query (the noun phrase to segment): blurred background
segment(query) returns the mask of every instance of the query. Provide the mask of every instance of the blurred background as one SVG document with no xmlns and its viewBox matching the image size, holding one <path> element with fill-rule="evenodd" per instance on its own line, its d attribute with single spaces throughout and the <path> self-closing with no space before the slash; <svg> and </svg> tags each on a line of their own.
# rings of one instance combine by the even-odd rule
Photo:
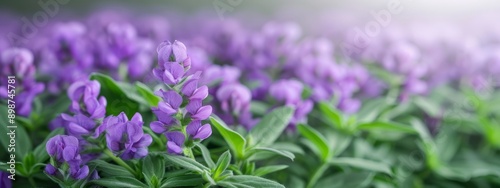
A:
<svg viewBox="0 0 500 188">
<path fill-rule="evenodd" d="M 295 0 L 275 0 L 271 1 L 257 0 L 209 0 L 205 1 L 191 0 L 164 1 L 156 0 L 134 1 L 136 0 L 110 0 L 106 1 L 92 0 L 85 1 L 63 0 L 69 2 L 61 6 L 62 12 L 77 15 L 86 15 L 97 10 L 105 8 L 124 9 L 132 10 L 137 13 L 155 12 L 162 13 L 174 12 L 188 15 L 204 13 L 208 16 L 218 17 L 217 8 L 224 8 L 224 4 L 229 5 L 226 10 L 224 16 L 229 18 L 237 16 L 250 15 L 256 18 L 264 19 L 268 18 L 279 19 L 286 19 L 289 21 L 294 21 L 307 22 L 319 19 L 325 14 L 342 11 L 346 11 L 351 12 L 353 16 L 362 18 L 370 16 L 370 11 L 375 11 L 386 9 L 388 3 L 395 2 L 400 4 L 402 9 L 401 13 L 393 19 L 402 20 L 418 17 L 420 19 L 445 20 L 462 20 L 474 16 L 491 14 L 500 11 L 500 2 L 493 0 L 401 0 L 339 0 L 335 1 L 329 0 L 317 0 L 313 1 Z M 3 12 L 11 12 L 20 15 L 29 15 L 41 10 L 40 4 L 50 0 L 41 0 L 37 1 L 0 1 L 0 10 Z"/>
</svg>

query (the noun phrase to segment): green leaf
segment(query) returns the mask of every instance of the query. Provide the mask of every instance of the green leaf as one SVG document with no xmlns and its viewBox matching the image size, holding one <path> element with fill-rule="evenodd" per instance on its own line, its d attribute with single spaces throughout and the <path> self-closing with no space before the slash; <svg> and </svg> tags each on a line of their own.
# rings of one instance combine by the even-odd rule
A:
<svg viewBox="0 0 500 188">
<path fill-rule="evenodd" d="M 258 124 L 253 127 L 249 134 L 252 139 L 251 139 L 254 143 L 251 145 L 259 145 L 266 146 L 272 144 L 282 133 L 289 123 L 293 115 L 294 109 L 289 107 L 281 107 L 275 109 L 271 112 L 264 116 Z"/>
<path fill-rule="evenodd" d="M 162 179 L 165 173 L 165 161 L 162 155 L 153 155 L 151 154 L 142 159 L 143 160 L 142 165 L 142 171 L 146 177 L 150 178 L 150 179 L 154 176 L 155 176 L 160 179 Z"/>
<path fill-rule="evenodd" d="M 285 142 L 281 142 L 279 143 L 275 143 L 269 147 L 274 149 L 287 151 L 298 154 L 304 154 L 304 153 L 303 149 L 299 146 L 293 143 Z"/>
<path fill-rule="evenodd" d="M 336 109 L 329 104 L 325 102 L 322 102 L 318 104 L 318 106 L 324 116 L 323 117 L 327 118 L 327 119 L 331 125 L 338 127 L 342 127 L 343 125 L 343 118 L 341 112 Z"/>
<path fill-rule="evenodd" d="M 210 152 L 204 145 L 200 143 L 196 143 L 196 146 L 200 149 L 202 156 L 207 164 L 209 168 L 215 168 L 216 166 L 214 162 L 211 157 Z"/>
<path fill-rule="evenodd" d="M 388 122 L 376 121 L 374 122 L 359 124 L 357 127 L 358 130 L 374 130 L 391 131 L 405 133 L 413 134 L 417 132 L 412 128 L 412 127 L 394 122 Z"/>
<path fill-rule="evenodd" d="M 441 109 L 439 105 L 434 102 L 432 102 L 428 99 L 423 97 L 415 97 L 413 101 L 414 101 L 415 104 L 425 112 L 431 116 L 435 117 L 439 116 L 442 110 Z"/>
<path fill-rule="evenodd" d="M 424 142 L 429 143 L 433 143 L 433 140 L 430 134 L 427 129 L 427 128 L 420 120 L 416 118 L 412 118 L 410 121 L 411 124 L 413 128 L 418 134 Z"/>
<path fill-rule="evenodd" d="M 220 182 L 224 183 L 228 183 L 234 185 L 239 188 L 240 187 L 248 187 L 277 188 L 285 188 L 284 186 L 274 181 L 259 177 L 255 176 L 243 175 L 235 175 L 237 176 L 232 176 L 227 178 Z"/>
<path fill-rule="evenodd" d="M 202 173 L 205 171 L 209 171 L 209 169 L 203 165 L 192 159 L 187 157 L 182 156 L 178 156 L 168 155 L 166 154 L 162 156 L 165 156 L 166 158 L 166 159 L 177 166 L 183 167 L 190 170 L 200 173 Z"/>
<path fill-rule="evenodd" d="M 136 82 L 135 86 L 139 94 L 147 101 L 150 106 L 157 106 L 161 99 L 153 93 L 149 87 L 144 84 L 140 82 Z"/>
<path fill-rule="evenodd" d="M 187 175 L 182 175 L 170 177 L 164 180 L 164 181 L 161 186 L 161 188 L 180 187 L 200 187 L 204 182 L 204 181 L 199 175 L 189 174 L 185 174 Z"/>
<path fill-rule="evenodd" d="M 371 122 L 375 120 L 381 113 L 382 112 L 388 108 L 393 105 L 393 104 L 386 99 L 385 98 L 381 98 L 381 99 L 370 100 L 363 104 L 362 108 L 359 111 L 356 115 L 358 118 L 359 122 Z"/>
<path fill-rule="evenodd" d="M 227 168 L 229 166 L 231 159 L 231 155 L 229 151 L 225 151 L 218 160 L 216 166 L 216 167 L 213 171 L 213 177 L 217 179 Z"/>
<path fill-rule="evenodd" d="M 325 133 L 325 137 L 328 142 L 327 142 L 330 147 L 331 152 L 333 152 L 332 156 L 337 156 L 343 153 L 347 148 L 350 144 L 353 137 L 352 136 L 343 134 L 339 132 L 328 131 L 326 132 Z"/>
<path fill-rule="evenodd" d="M 314 145 L 316 149 L 319 153 L 317 153 L 319 157 L 322 161 L 327 161 L 332 157 L 333 153 L 329 148 L 329 147 L 325 138 L 318 132 L 308 125 L 300 124 L 298 126 L 298 131 Z"/>
<path fill-rule="evenodd" d="M 319 188 L 330 187 L 342 187 L 349 188 L 366 187 L 372 180 L 374 176 L 374 173 L 370 172 L 346 172 L 348 173 L 343 173 L 337 174 L 323 178 L 317 183 L 315 187 Z"/>
<path fill-rule="evenodd" d="M 292 153 L 288 151 L 275 149 L 274 148 L 264 147 L 255 147 L 257 148 L 253 148 L 249 153 L 252 153 L 254 155 L 258 155 L 262 152 L 269 152 L 278 155 L 288 158 L 293 161 L 295 157 L 296 156 Z"/>
<path fill-rule="evenodd" d="M 268 109 L 270 109 L 270 105 L 264 102 L 256 101 L 252 101 L 250 104 L 250 110 L 253 114 L 262 115 L 266 114 Z"/>
<path fill-rule="evenodd" d="M 330 161 L 330 164 L 333 165 L 348 166 L 372 171 L 385 173 L 391 175 L 393 174 L 391 169 L 389 165 L 379 162 L 371 161 L 366 159 L 356 158 L 352 158 L 343 157 L 339 158 L 335 158 L 334 160 Z"/>
<path fill-rule="evenodd" d="M 148 186 L 136 179 L 129 177 L 106 177 L 108 178 L 104 178 L 91 181 L 91 183 L 92 183 L 106 187 L 111 188 L 125 188 L 123 187 L 132 188 L 141 188 L 148 187 Z"/>
<path fill-rule="evenodd" d="M 268 174 L 271 173 L 282 170 L 288 168 L 288 165 L 272 165 L 270 166 L 266 166 L 256 169 L 254 173 L 255 176 L 263 176 Z"/>
<path fill-rule="evenodd" d="M 121 166 L 112 164 L 102 160 L 94 160 L 89 163 L 97 168 L 95 169 L 99 171 L 99 175 L 103 176 L 124 177 L 133 177 L 135 176 L 128 171 L 128 170 Z"/>
<path fill-rule="evenodd" d="M 91 80 L 97 80 L 101 85 L 100 94 L 106 98 L 107 102 L 106 113 L 109 115 L 117 115 L 124 111 L 128 117 L 132 117 L 135 113 L 139 111 L 139 105 L 136 101 L 132 100 L 129 96 L 131 92 L 126 92 L 121 88 L 124 86 L 119 86 L 117 82 L 110 77 L 106 75 L 98 73 L 93 73 L 90 77 Z"/>
<path fill-rule="evenodd" d="M 52 181 L 58 184 L 59 185 L 61 186 L 59 187 L 69 187 L 65 184 L 66 183 L 62 181 L 56 177 L 49 175 L 45 172 L 44 173 L 46 176 L 47 177 Z"/>
<path fill-rule="evenodd" d="M 213 117 L 209 117 L 212 124 L 218 131 L 226 141 L 231 150 L 236 154 L 236 158 L 240 159 L 244 157 L 246 142 L 245 138 L 238 133 L 230 129 L 224 122 Z"/>
<path fill-rule="evenodd" d="M 15 129 L 16 131 L 16 144 L 15 150 L 16 158 L 21 159 L 23 159 L 32 149 L 32 144 L 30 138 L 32 137 L 28 136 L 28 135 L 26 131 L 23 126 L 19 126 Z"/>
<path fill-rule="evenodd" d="M 49 156 L 46 150 L 46 144 L 49 139 L 57 135 L 65 134 L 64 133 L 64 128 L 58 128 L 54 130 L 45 138 L 45 140 L 34 149 L 33 153 L 37 161 L 37 162 L 42 163 L 46 161 L 49 157 Z"/>
<path fill-rule="evenodd" d="M 47 105 L 42 105 L 44 109 L 51 109 L 49 110 L 42 110 L 40 116 L 41 117 L 37 119 L 40 121 L 36 121 L 37 126 L 45 126 L 52 120 L 62 113 L 67 111 L 68 110 L 71 103 L 70 99 L 65 95 L 59 95 L 56 100 L 52 103 Z"/>
<path fill-rule="evenodd" d="M 12 125 L 8 123 L 8 119 L 5 117 L 1 117 L 3 118 L 0 118 L 0 132 L 3 134 L 9 133 L 9 129 L 7 127 L 8 125 Z M 5 152 L 9 152 L 7 148 L 9 144 L 10 140 L 9 136 L 5 135 L 1 135 L 3 136 L 0 136 L 0 141 L 1 147 L 5 149 Z M 5 105 L 2 103 L 0 107 L 0 114 L 2 114 L 5 116 L 8 114 L 8 110 L 7 105 Z"/>
</svg>

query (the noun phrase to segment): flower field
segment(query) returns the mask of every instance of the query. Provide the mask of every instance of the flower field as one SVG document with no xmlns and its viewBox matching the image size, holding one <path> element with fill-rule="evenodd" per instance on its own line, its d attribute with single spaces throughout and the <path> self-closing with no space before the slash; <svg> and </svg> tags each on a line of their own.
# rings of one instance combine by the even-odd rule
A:
<svg viewBox="0 0 500 188">
<path fill-rule="evenodd" d="M 8 14 L 0 16 L 0 50 L 0 188 L 21 187 L 136 187 L 140 188 L 193 187 L 265 188 L 282 187 L 298 188 L 363 187 L 385 188 L 462 187 L 500 187 L 500 49 L 500 28 L 480 21 L 463 24 L 436 25 L 418 23 L 409 25 L 394 23 L 372 38 L 369 32 L 339 32 L 340 23 L 323 28 L 307 29 L 298 23 L 281 21 L 254 22 L 243 19 L 212 19 L 201 16 L 180 17 L 151 14 L 143 16 L 120 12 L 101 11 L 85 16 L 50 19 L 40 28 L 40 21 L 14 19 Z"/>
</svg>

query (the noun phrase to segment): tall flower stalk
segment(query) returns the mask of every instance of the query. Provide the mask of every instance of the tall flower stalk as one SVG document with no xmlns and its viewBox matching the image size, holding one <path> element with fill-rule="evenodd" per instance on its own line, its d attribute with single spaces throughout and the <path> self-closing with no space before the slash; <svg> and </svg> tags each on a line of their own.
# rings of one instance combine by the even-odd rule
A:
<svg viewBox="0 0 500 188">
<path fill-rule="evenodd" d="M 191 65 L 191 58 L 187 55 L 187 50 L 184 44 L 178 41 L 171 42 L 164 42 L 160 44 L 157 50 L 158 54 L 158 66 L 153 70 L 153 74 L 167 86 L 167 90 L 160 89 L 154 93 L 162 98 L 157 107 L 151 108 L 158 120 L 151 123 L 151 128 L 154 132 L 164 134 L 167 139 L 167 152 L 171 154 L 180 155 L 185 155 L 190 157 L 194 157 L 191 150 L 195 142 L 203 140 L 209 137 L 212 134 L 211 125 L 201 123 L 208 118 L 212 112 L 212 107 L 209 105 L 203 105 L 203 101 L 208 95 L 208 86 L 199 86 L 200 71 L 190 75 L 186 74 Z"/>
</svg>

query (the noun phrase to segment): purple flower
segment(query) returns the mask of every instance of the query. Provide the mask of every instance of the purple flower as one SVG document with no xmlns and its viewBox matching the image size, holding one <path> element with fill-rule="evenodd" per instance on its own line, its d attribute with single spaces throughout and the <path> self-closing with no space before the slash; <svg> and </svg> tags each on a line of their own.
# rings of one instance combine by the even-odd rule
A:
<svg viewBox="0 0 500 188">
<path fill-rule="evenodd" d="M 72 104 L 71 108 L 74 112 L 78 113 L 82 113 L 88 116 L 93 119 L 103 118 L 105 114 L 107 102 L 105 98 L 102 95 L 99 99 L 98 97 L 100 90 L 100 84 L 96 81 L 85 80 L 87 81 L 79 81 L 72 84 L 68 89 L 68 97 L 72 100 Z"/>
<path fill-rule="evenodd" d="M 284 104 L 294 104 L 302 100 L 302 96 L 303 86 L 299 81 L 293 80 L 279 80 L 272 84 L 269 90 L 270 95 L 272 96 L 279 101 L 282 101 L 286 103 Z"/>
<path fill-rule="evenodd" d="M 167 142 L 167 152 L 173 154 L 178 154 L 178 155 L 182 154 L 183 151 L 182 148 L 184 144 L 185 139 L 185 135 L 181 132 L 169 132 L 165 133 L 166 136 L 168 141 Z"/>
<path fill-rule="evenodd" d="M 0 64 L 4 67 L 1 71 L 2 75 L 12 75 L 18 78 L 32 78 L 35 73 L 35 68 L 33 63 L 33 59 L 34 59 L 33 55 L 29 50 L 21 48 L 9 48 L 1 53 L 1 60 Z"/>
<path fill-rule="evenodd" d="M 25 79 L 23 83 L 23 87 L 24 87 L 22 92 L 16 96 L 15 100 L 16 104 L 16 110 L 19 115 L 25 116 L 29 116 L 31 112 L 32 104 L 33 101 L 36 96 L 37 95 L 42 92 L 45 88 L 44 84 L 40 83 L 36 83 L 34 80 L 30 79 L 26 80 Z"/>
<path fill-rule="evenodd" d="M 183 95 L 187 96 L 189 99 L 190 100 L 201 100 L 205 99 L 208 95 L 208 87 L 206 86 L 202 86 L 198 88 L 198 78 L 195 78 L 188 80 L 183 86 L 181 91 Z"/>
<path fill-rule="evenodd" d="M 172 115 L 171 114 L 167 114 L 161 111 L 156 108 L 153 108 L 152 110 L 154 114 L 155 114 L 159 121 L 155 121 L 150 124 L 151 129 L 155 132 L 158 133 L 163 133 L 167 131 L 168 131 L 168 129 L 174 125 L 178 124 L 178 122 L 176 118 L 172 117 Z"/>
<path fill-rule="evenodd" d="M 251 94 L 250 90 L 246 87 L 238 83 L 228 84 L 221 86 L 218 90 L 216 94 L 217 100 L 221 101 L 221 107 L 224 112 L 233 114 L 238 115 L 249 111 L 251 99 Z"/>
<path fill-rule="evenodd" d="M 153 72 L 154 76 L 158 78 L 166 84 L 171 85 L 173 85 L 178 84 L 183 77 L 185 73 L 184 69 L 181 65 L 176 63 L 166 62 L 161 66 L 154 69 Z"/>
<path fill-rule="evenodd" d="M 59 162 L 78 160 L 80 159 L 79 150 L 79 142 L 77 138 L 73 136 L 59 135 L 57 135 L 50 139 L 49 140 L 46 145 L 46 149 L 48 154 Z"/>
<path fill-rule="evenodd" d="M 93 132 L 96 127 L 96 122 L 92 119 L 84 115 L 80 114 L 74 115 L 76 116 L 72 116 L 65 114 L 61 114 L 62 119 L 63 119 L 68 122 L 66 129 L 70 135 L 76 136 L 87 135 Z"/>
<path fill-rule="evenodd" d="M 163 42 L 159 45 L 157 49 L 158 55 L 159 64 L 161 65 L 165 63 L 166 62 L 174 62 L 181 63 L 185 61 L 188 59 L 186 46 L 183 43 L 176 40 L 174 43 L 167 42 L 167 41 Z"/>
<path fill-rule="evenodd" d="M 210 116 L 212 112 L 212 108 L 210 105 L 202 106 L 202 101 L 200 100 L 191 100 L 186 107 L 186 109 L 194 120 L 202 120 L 206 119 Z"/>
<path fill-rule="evenodd" d="M 53 176 L 56 175 L 58 170 L 51 164 L 47 164 L 45 168 L 45 172 L 48 174 Z"/>
<path fill-rule="evenodd" d="M 0 187 L 3 188 L 12 188 L 12 183 L 11 179 L 8 178 L 9 174 L 5 172 L 1 171 L 0 172 Z"/>
<path fill-rule="evenodd" d="M 71 162 L 69 163 L 70 169 L 70 175 L 73 179 L 77 179 L 78 180 L 83 179 L 88 176 L 89 172 L 89 167 L 86 165 L 81 166 L 79 162 L 77 163 L 71 163 Z"/>
<path fill-rule="evenodd" d="M 86 80 L 82 81 L 78 81 L 73 83 L 68 89 L 67 93 L 70 100 L 75 101 L 79 101 L 85 98 L 91 98 L 96 97 L 99 95 L 100 91 L 100 84 L 98 81 L 92 80 Z"/>
<path fill-rule="evenodd" d="M 187 125 L 186 132 L 195 139 L 198 139 L 203 140 L 207 138 L 212 134 L 212 130 L 210 125 L 208 124 L 201 125 L 201 121 L 196 121 L 196 120 L 191 122 Z"/>
<path fill-rule="evenodd" d="M 126 160 L 137 158 L 141 158 L 147 155 L 148 151 L 147 147 L 152 143 L 152 138 L 149 134 L 144 134 L 142 127 L 143 124 L 142 117 L 139 113 L 135 114 L 129 122 L 125 115 L 122 111 L 118 118 L 114 117 L 109 117 L 113 119 L 107 121 L 106 129 L 106 140 L 108 148 L 112 151 L 117 152 L 121 152 L 120 157 Z"/>
<path fill-rule="evenodd" d="M 164 91 L 160 89 L 160 90 L 155 92 L 155 94 L 163 99 L 158 105 L 157 109 L 167 114 L 171 115 L 177 113 L 177 112 L 179 108 L 182 103 L 182 96 L 177 93 L 178 92 L 172 91 Z"/>
</svg>

